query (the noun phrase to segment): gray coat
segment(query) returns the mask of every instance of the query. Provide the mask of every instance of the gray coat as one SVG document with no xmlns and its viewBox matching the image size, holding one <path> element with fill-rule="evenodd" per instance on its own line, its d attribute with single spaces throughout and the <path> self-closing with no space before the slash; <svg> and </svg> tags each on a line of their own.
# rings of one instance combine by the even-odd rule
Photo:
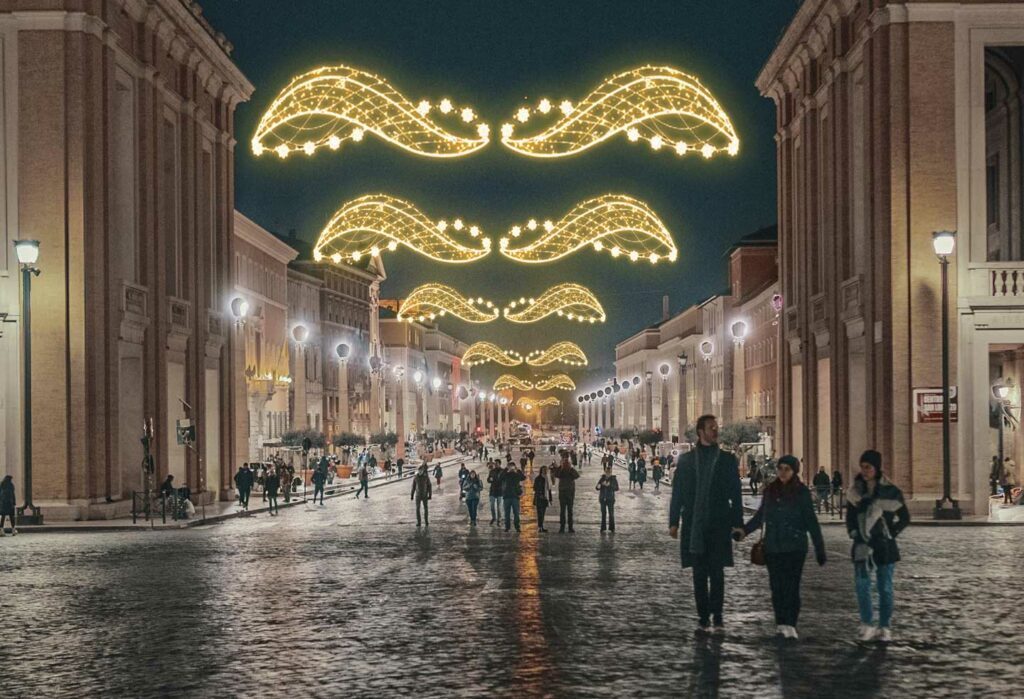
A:
<svg viewBox="0 0 1024 699">
<path fill-rule="evenodd" d="M 707 517 L 708 528 L 705 540 L 708 565 L 712 567 L 733 566 L 732 528 L 743 528 L 742 494 L 737 459 L 732 452 L 721 450 L 718 460 L 714 467 L 710 487 L 710 510 Z M 694 554 L 690 552 L 691 529 L 697 485 L 696 449 L 681 456 L 673 478 L 673 490 L 669 513 L 669 527 L 679 527 L 681 565 L 684 569 L 694 564 Z"/>
</svg>

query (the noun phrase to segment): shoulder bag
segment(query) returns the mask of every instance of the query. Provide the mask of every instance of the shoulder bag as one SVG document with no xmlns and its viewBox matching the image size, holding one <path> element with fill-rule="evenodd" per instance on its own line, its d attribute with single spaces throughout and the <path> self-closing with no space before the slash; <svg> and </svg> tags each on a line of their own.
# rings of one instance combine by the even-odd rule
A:
<svg viewBox="0 0 1024 699">
<path fill-rule="evenodd" d="M 750 553 L 750 560 L 753 565 L 762 566 L 766 565 L 764 545 L 764 519 L 767 514 L 763 515 L 760 530 L 760 539 L 752 545 Z"/>
</svg>

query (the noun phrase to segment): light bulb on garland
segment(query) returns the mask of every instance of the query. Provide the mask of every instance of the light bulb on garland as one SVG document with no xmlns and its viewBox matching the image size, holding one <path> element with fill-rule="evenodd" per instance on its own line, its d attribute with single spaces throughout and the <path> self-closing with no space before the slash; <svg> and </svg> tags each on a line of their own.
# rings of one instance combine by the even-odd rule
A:
<svg viewBox="0 0 1024 699">
<path fill-rule="evenodd" d="M 591 291 L 585 287 L 574 283 L 565 283 L 550 288 L 535 299 L 531 298 L 517 309 L 518 304 L 515 300 L 503 309 L 503 314 L 508 321 L 519 323 L 532 323 L 552 315 L 575 317 L 581 322 L 605 322 L 606 316 L 603 307 Z"/>
</svg>

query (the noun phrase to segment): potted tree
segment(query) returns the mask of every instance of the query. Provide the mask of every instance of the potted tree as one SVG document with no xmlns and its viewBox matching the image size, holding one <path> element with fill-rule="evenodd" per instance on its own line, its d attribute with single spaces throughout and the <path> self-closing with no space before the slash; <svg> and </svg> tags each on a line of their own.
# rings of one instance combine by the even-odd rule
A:
<svg viewBox="0 0 1024 699">
<path fill-rule="evenodd" d="M 365 444 L 364 438 L 360 435 L 354 433 L 342 432 L 335 435 L 332 441 L 335 447 L 342 449 L 343 458 L 342 463 L 337 469 L 338 478 L 350 478 L 353 468 L 349 461 L 348 455 L 352 449 L 357 448 Z"/>
</svg>

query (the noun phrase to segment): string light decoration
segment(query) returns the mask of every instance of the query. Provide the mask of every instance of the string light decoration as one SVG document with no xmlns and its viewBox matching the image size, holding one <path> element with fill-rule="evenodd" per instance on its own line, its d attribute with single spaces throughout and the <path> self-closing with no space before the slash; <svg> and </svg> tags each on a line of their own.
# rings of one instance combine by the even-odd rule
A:
<svg viewBox="0 0 1024 699">
<path fill-rule="evenodd" d="M 525 359 L 518 353 L 511 350 L 503 350 L 493 343 L 485 341 L 481 341 L 473 344 L 467 349 L 462 358 L 462 364 L 468 367 L 481 365 L 492 361 L 503 366 L 512 367 L 522 364 Z"/>
<path fill-rule="evenodd" d="M 532 399 L 525 397 L 520 397 L 515 404 L 519 407 L 525 408 L 528 411 L 532 410 L 533 406 L 536 402 Z"/>
<path fill-rule="evenodd" d="M 509 374 L 503 374 L 494 382 L 493 389 L 499 391 L 511 389 L 515 389 L 523 391 L 528 391 L 533 389 L 532 383 Z"/>
<path fill-rule="evenodd" d="M 579 203 L 557 222 L 547 220 L 540 226 L 535 218 L 528 221 L 524 228 L 530 233 L 542 227 L 543 233 L 532 242 L 514 248 L 511 241 L 523 235 L 523 226 L 516 225 L 511 228 L 508 237 L 501 238 L 499 248 L 502 255 L 520 262 L 535 264 L 554 262 L 590 244 L 597 253 L 606 250 L 614 258 L 625 257 L 634 262 L 643 259 L 653 264 L 664 259 L 674 263 L 678 256 L 678 250 L 670 233 L 657 215 L 645 203 L 625 195 L 608 194 Z"/>
<path fill-rule="evenodd" d="M 560 373 L 536 382 L 534 388 L 541 391 L 554 390 L 575 390 L 576 386 L 572 379 L 566 374 Z"/>
<path fill-rule="evenodd" d="M 578 284 L 572 283 L 565 283 L 550 288 L 537 298 L 521 298 L 517 301 L 513 301 L 503 309 L 503 315 L 507 320 L 517 323 L 532 323 L 554 314 L 572 321 L 595 323 L 605 321 L 606 315 L 601 304 L 590 290 Z"/>
<path fill-rule="evenodd" d="M 548 396 L 534 403 L 537 408 L 541 408 L 549 406 L 554 406 L 561 405 L 561 401 L 553 396 Z"/>
<path fill-rule="evenodd" d="M 501 141 L 508 148 L 526 156 L 542 158 L 564 157 L 582 152 L 620 133 L 624 133 L 630 142 L 646 141 L 654 151 L 671 150 L 680 156 L 698 151 L 706 160 L 723 151 L 734 157 L 739 151 L 739 140 L 731 120 L 709 90 L 695 77 L 670 67 L 648 65 L 611 76 L 576 105 L 563 99 L 556 110 L 550 100 L 542 99 L 533 107 L 522 106 L 516 111 L 515 120 L 522 126 L 538 114 L 543 118 L 550 114 L 559 115 L 554 123 L 531 136 L 516 137 L 517 124 L 509 121 L 501 126 Z"/>
<path fill-rule="evenodd" d="M 271 150 L 283 160 L 296 151 L 311 155 L 325 147 L 337 152 L 345 141 L 361 142 L 367 134 L 372 134 L 411 153 L 436 158 L 448 158 L 468 155 L 485 146 L 490 140 L 490 126 L 477 120 L 476 112 L 469 106 L 457 107 L 448 97 L 435 104 L 423 99 L 416 105 L 380 76 L 344 65 L 319 67 L 296 77 L 278 94 L 261 118 L 251 143 L 252 152 L 258 157 Z M 459 135 L 439 124 L 435 116 L 463 124 L 466 131 L 472 128 L 472 135 Z"/>
<path fill-rule="evenodd" d="M 536 350 L 527 355 L 526 360 L 527 365 L 538 367 L 547 365 L 557 361 L 570 366 L 584 366 L 588 364 L 588 360 L 582 349 L 574 343 L 569 341 L 561 341 L 544 350 Z"/>
<path fill-rule="evenodd" d="M 472 323 L 486 323 L 498 318 L 499 312 L 492 302 L 462 296 L 459 292 L 445 285 L 434 283 L 427 283 L 416 288 L 403 300 L 398 313 L 398 320 L 405 320 L 409 322 L 431 320 L 450 314 L 462 320 Z"/>
<path fill-rule="evenodd" d="M 365 256 L 376 257 L 386 250 L 394 252 L 400 244 L 435 261 L 450 263 L 465 263 L 475 261 L 489 254 L 492 240 L 482 236 L 478 226 L 465 223 L 462 219 L 432 221 L 412 203 L 384 194 L 370 194 L 347 202 L 335 213 L 322 231 L 314 247 L 313 258 L 318 262 L 327 258 L 337 264 L 344 262 L 358 262 Z M 459 242 L 451 235 L 451 231 L 480 240 L 480 247 L 469 247 Z"/>
</svg>

